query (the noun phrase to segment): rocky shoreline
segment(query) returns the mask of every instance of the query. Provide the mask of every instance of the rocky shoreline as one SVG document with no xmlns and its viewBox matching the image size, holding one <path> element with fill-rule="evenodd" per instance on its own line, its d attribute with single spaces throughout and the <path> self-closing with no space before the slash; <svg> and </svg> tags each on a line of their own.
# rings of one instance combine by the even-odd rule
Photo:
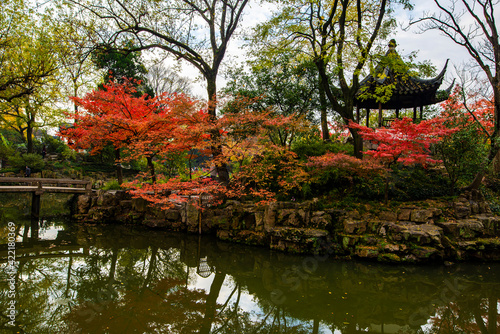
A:
<svg viewBox="0 0 500 334">
<path fill-rule="evenodd" d="M 107 222 L 117 222 L 131 224 L 141 224 L 151 227 L 194 233 L 215 234 L 219 239 L 264 247 L 285 252 L 305 254 L 327 254 L 332 257 L 345 259 L 358 258 L 393 263 L 450 263 L 464 261 L 500 261 L 500 217 L 492 214 L 489 205 L 479 192 L 466 193 L 452 202 L 426 201 L 396 206 L 375 208 L 367 206 L 359 210 L 322 209 L 316 200 L 301 203 L 287 202 L 277 202 L 262 206 L 229 200 L 223 207 L 205 207 L 201 210 L 195 205 L 195 201 L 179 204 L 175 208 L 163 211 L 150 206 L 143 199 L 133 199 L 124 191 L 101 191 L 75 197 L 72 207 L 72 216 L 79 221 L 96 223 Z"/>
</svg>

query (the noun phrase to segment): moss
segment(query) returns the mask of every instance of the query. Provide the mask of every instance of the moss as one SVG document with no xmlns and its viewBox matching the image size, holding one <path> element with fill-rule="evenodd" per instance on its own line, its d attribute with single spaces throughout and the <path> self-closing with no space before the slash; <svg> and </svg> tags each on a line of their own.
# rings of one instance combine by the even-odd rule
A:
<svg viewBox="0 0 500 334">
<path fill-rule="evenodd" d="M 391 253 L 386 253 L 382 254 L 379 254 L 378 259 L 379 262 L 396 263 L 402 262 L 401 261 L 401 257 L 395 254 Z"/>
<path fill-rule="evenodd" d="M 350 238 L 346 236 L 344 236 L 342 240 L 342 244 L 344 249 L 347 249 L 349 245 Z"/>
</svg>

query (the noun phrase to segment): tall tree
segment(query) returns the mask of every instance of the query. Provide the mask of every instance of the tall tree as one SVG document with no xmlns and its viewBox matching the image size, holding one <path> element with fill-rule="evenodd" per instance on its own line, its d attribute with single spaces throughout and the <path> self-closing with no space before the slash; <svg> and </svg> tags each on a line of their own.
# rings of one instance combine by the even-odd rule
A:
<svg viewBox="0 0 500 334">
<path fill-rule="evenodd" d="M 410 25 L 419 24 L 422 31 L 431 30 L 437 30 L 457 44 L 465 48 L 473 60 L 484 73 L 491 87 L 494 109 L 494 127 L 487 133 L 490 143 L 489 154 L 479 170 L 474 180 L 469 187 L 473 189 L 478 188 L 482 181 L 487 168 L 494 159 L 500 148 L 500 43 L 498 30 L 496 24 L 495 8 L 500 2 L 496 0 L 433 0 L 439 9 L 439 13 L 424 13 L 421 18 L 412 21 Z"/>
<path fill-rule="evenodd" d="M 91 0 L 81 1 L 70 0 L 71 3 L 84 9 L 83 15 L 90 14 L 97 18 L 97 22 L 107 29 L 107 40 L 111 45 L 133 38 L 136 46 L 133 50 L 161 49 L 179 59 L 186 61 L 198 69 L 206 81 L 209 104 L 209 112 L 214 122 L 216 118 L 217 77 L 229 43 L 240 21 L 248 0 L 214 0 L 210 1 L 192 0 L 182 0 L 162 1 L 144 0 L 96 2 Z M 214 158 L 222 155 L 222 149 L 218 142 L 219 131 L 212 131 L 213 146 L 212 150 Z M 229 177 L 225 163 L 217 164 L 217 171 L 222 182 L 227 182 Z"/>
<path fill-rule="evenodd" d="M 340 115 L 346 124 L 354 119 L 353 104 L 355 95 L 359 88 L 359 77 L 377 40 L 387 32 L 387 28 L 393 23 L 387 15 L 391 3 L 402 3 L 409 7 L 407 1 L 341 0 L 330 1 L 312 0 L 295 0 L 291 1 L 280 1 L 283 5 L 280 11 L 267 22 L 259 27 L 255 38 L 260 41 L 272 42 L 275 50 L 286 49 L 292 47 L 302 49 L 314 62 L 318 70 L 321 89 L 320 93 L 325 95 L 334 111 Z M 356 128 L 350 127 L 354 142 L 354 151 L 357 157 L 362 158 L 362 139 Z M 330 77 L 329 73 L 333 73 L 334 80 Z"/>
<path fill-rule="evenodd" d="M 289 116 L 294 115 L 299 119 L 306 119 L 311 122 L 315 122 L 315 114 L 320 108 L 318 100 L 317 72 L 313 63 L 298 60 L 295 53 L 283 53 L 271 58 L 261 57 L 249 62 L 250 71 L 246 72 L 241 68 L 235 68 L 229 71 L 228 84 L 223 91 L 234 96 L 238 101 L 239 97 L 253 98 L 251 108 L 258 111 L 269 110 L 275 115 Z M 272 141 L 283 146 L 291 146 L 293 140 L 299 137 L 297 132 L 298 128 L 283 127 L 277 128 L 277 132 L 271 136 Z"/>
<path fill-rule="evenodd" d="M 95 84 L 99 80 L 98 73 L 92 63 L 90 50 L 94 47 L 92 39 L 88 36 L 84 35 L 85 32 L 80 30 L 68 20 L 64 20 L 64 16 L 58 16 L 58 14 L 47 13 L 43 21 L 48 22 L 54 27 L 54 34 L 60 42 L 56 45 L 60 69 L 61 81 L 62 82 L 65 96 L 71 96 L 78 97 L 81 93 L 90 91 Z M 74 105 L 75 114 L 78 111 L 76 103 Z"/>
<path fill-rule="evenodd" d="M 181 76 L 177 74 L 174 68 L 170 66 L 165 65 L 160 62 L 155 64 L 148 70 L 147 77 L 148 84 L 150 85 L 154 92 L 155 96 L 160 95 L 163 93 L 171 94 L 174 93 L 181 93 L 185 94 L 190 95 L 191 91 L 191 84 L 189 78 Z"/>
<path fill-rule="evenodd" d="M 50 50 L 50 45 L 42 32 L 45 29 L 37 24 L 27 4 L 22 0 L 7 0 L 2 3 L 0 11 L 0 101 L 11 101 L 16 98 L 31 94 L 39 87 L 43 84 L 45 78 L 52 76 L 57 67 L 55 60 L 54 54 L 46 51 Z"/>
<path fill-rule="evenodd" d="M 98 69 L 105 70 L 103 77 L 104 85 L 111 81 L 115 81 L 121 83 L 128 82 L 132 82 L 138 85 L 137 96 L 140 96 L 145 93 L 152 97 L 155 91 L 147 84 L 146 76 L 148 72 L 141 58 L 141 51 L 126 51 L 135 48 L 131 41 L 127 41 L 118 49 L 117 49 L 108 45 L 100 45 L 92 52 L 92 60 L 94 64 Z M 102 88 L 103 84 L 99 86 Z"/>
<path fill-rule="evenodd" d="M 10 32 L 8 36 L 6 49 L 0 50 L 1 57 L 0 64 L 0 81 L 10 76 L 25 77 L 19 82 L 4 89 L 0 88 L 0 120 L 4 125 L 13 129 L 19 133 L 26 142 L 28 153 L 33 153 L 33 136 L 36 129 L 46 126 L 55 126 L 59 123 L 58 115 L 62 115 L 61 109 L 57 105 L 61 100 L 59 76 L 58 48 L 59 42 L 53 33 L 52 26 L 43 23 L 40 15 L 31 13 L 27 7 L 23 7 L 18 15 L 25 15 L 12 23 Z M 31 79 L 26 79 L 27 74 Z M 22 1 L 18 5 L 23 6 Z"/>
</svg>

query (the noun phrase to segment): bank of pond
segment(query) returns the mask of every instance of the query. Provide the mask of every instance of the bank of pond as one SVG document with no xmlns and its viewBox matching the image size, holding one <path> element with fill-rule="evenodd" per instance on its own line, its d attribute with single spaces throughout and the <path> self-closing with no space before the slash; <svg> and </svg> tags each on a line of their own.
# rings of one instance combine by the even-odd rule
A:
<svg viewBox="0 0 500 334">
<path fill-rule="evenodd" d="M 315 199 L 303 202 L 273 202 L 265 204 L 234 201 L 228 201 L 222 205 L 212 206 L 207 196 L 199 198 L 195 197 L 176 203 L 169 209 L 160 209 L 139 198 L 133 198 L 125 191 L 100 191 L 87 195 L 74 196 L 72 203 L 72 217 L 78 221 L 92 223 L 114 222 L 123 224 L 142 225 L 172 231 L 213 235 L 220 239 L 289 253 L 326 255 L 336 259 L 363 259 L 387 263 L 432 263 L 447 264 L 465 261 L 500 261 L 500 216 L 493 214 L 489 204 L 479 192 L 469 192 L 448 200 L 432 200 L 384 204 L 380 203 L 358 204 L 354 207 L 345 206 L 327 207 Z"/>
<path fill-rule="evenodd" d="M 301 203 L 276 203 L 260 206 L 232 201 L 221 207 L 197 206 L 199 199 L 178 205 L 170 210 L 159 210 L 122 192 L 99 192 L 89 195 L 43 194 L 40 220 L 30 219 L 30 194 L 1 195 L 0 213 L 2 273 L 0 333 L 362 333 L 496 333 L 500 330 L 498 307 L 500 299 L 500 255 L 497 249 L 500 219 L 492 214 L 484 200 L 476 194 L 469 194 L 448 203 L 429 201 L 379 209 L 366 206 L 364 210 L 320 208 L 316 201 Z M 8 306 L 15 302 L 15 318 L 11 320 Z M 13 230 L 16 243 L 8 243 Z"/>
<path fill-rule="evenodd" d="M 0 328 L 3 333 L 278 333 L 496 333 L 499 329 L 498 318 L 498 303 L 500 296 L 500 263 L 461 263 L 449 266 L 439 265 L 388 264 L 354 260 L 336 260 L 327 254 L 300 255 L 224 241 L 211 236 L 172 232 L 140 226 L 126 226 L 122 224 L 66 223 L 58 219 L 42 219 L 37 226 L 30 221 L 20 219 L 12 222 L 2 221 L 2 268 L 7 267 L 7 227 L 12 225 L 16 227 L 15 298 L 17 311 L 14 328 L 9 326 L 6 308 L 10 300 L 7 272 L 2 269 L 2 314 Z"/>
</svg>

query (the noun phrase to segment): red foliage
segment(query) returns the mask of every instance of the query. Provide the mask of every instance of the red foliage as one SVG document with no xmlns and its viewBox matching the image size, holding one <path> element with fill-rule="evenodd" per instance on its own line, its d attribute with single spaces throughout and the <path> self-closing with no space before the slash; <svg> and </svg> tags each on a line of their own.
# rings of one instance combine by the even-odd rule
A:
<svg viewBox="0 0 500 334">
<path fill-rule="evenodd" d="M 470 102 L 466 105 L 464 102 L 464 97 L 461 88 L 457 85 L 449 99 L 440 104 L 444 110 L 441 115 L 442 117 L 446 118 L 449 126 L 457 126 L 462 128 L 477 122 L 482 129 L 477 133 L 481 136 L 488 136 L 493 133 L 494 125 L 494 105 L 493 100 L 473 95 L 466 97 Z"/>
<path fill-rule="evenodd" d="M 136 89 L 131 81 L 127 81 L 123 84 L 112 82 L 104 86 L 102 90 L 94 90 L 83 98 L 72 97 L 72 100 L 85 111 L 70 116 L 75 118 L 75 123 L 73 127 L 61 130 L 61 135 L 66 138 L 73 147 L 84 149 L 91 149 L 92 154 L 96 153 L 103 149 L 106 145 L 111 144 L 116 148 L 124 148 L 130 155 L 130 159 L 135 159 L 141 156 L 145 156 L 185 149 L 205 138 L 192 128 L 197 127 L 208 117 L 203 110 L 196 110 L 196 102 L 181 94 L 162 95 L 151 99 L 147 94 L 140 97 L 134 96 Z"/>
<path fill-rule="evenodd" d="M 288 131 L 288 134 L 298 131 L 305 126 L 303 120 L 293 115 L 286 117 L 274 115 L 270 111 L 256 112 L 246 108 L 252 101 L 233 101 L 233 112 L 227 112 L 218 119 L 213 119 L 209 117 L 205 106 L 200 108 L 198 103 L 181 94 L 151 98 L 146 95 L 139 97 L 134 96 L 136 90 L 131 81 L 121 84 L 110 82 L 101 90 L 96 90 L 82 98 L 72 98 L 81 107 L 73 127 L 62 130 L 61 134 L 75 147 L 89 149 L 94 154 L 110 144 L 124 152 L 127 160 L 147 157 L 149 166 L 153 157 L 159 161 L 170 152 L 186 152 L 193 149 L 210 158 L 204 173 L 198 173 L 197 177 L 188 181 L 181 181 L 181 177 L 170 179 L 164 177 L 152 178 L 153 183 L 148 183 L 141 179 L 122 185 L 129 188 L 134 196 L 143 198 L 162 207 L 168 207 L 194 196 L 209 193 L 214 202 L 224 197 L 239 197 L 249 194 L 267 201 L 275 196 L 277 191 L 285 194 L 303 178 L 304 171 L 298 165 L 295 157 L 285 149 L 289 144 L 289 140 L 282 142 L 277 147 L 269 143 L 278 131 Z M 240 175 L 234 176 L 228 187 L 222 186 L 208 177 L 211 168 L 228 163 L 236 164 Z M 214 154 L 213 149 L 222 151 Z M 152 177 L 155 170 L 151 167 Z M 217 156 L 217 162 L 211 157 Z M 269 165 L 269 159 L 275 162 Z M 274 182 L 277 188 L 270 185 Z"/>
<path fill-rule="evenodd" d="M 366 177 L 375 175 L 380 173 L 385 169 L 376 159 L 366 159 L 360 160 L 355 157 L 341 153 L 335 153 L 329 152 L 321 156 L 310 157 L 306 167 L 311 168 L 311 174 L 314 175 L 319 174 L 328 169 L 335 168 L 348 172 L 352 176 Z"/>
<path fill-rule="evenodd" d="M 387 128 L 371 129 L 353 122 L 348 126 L 358 130 L 363 139 L 378 145 L 375 150 L 370 150 L 364 153 L 372 156 L 382 161 L 388 166 L 397 162 L 401 162 L 405 164 L 412 164 L 419 163 L 423 165 L 439 162 L 431 157 L 430 148 L 431 144 L 439 142 L 442 138 L 456 131 L 457 130 L 448 128 L 444 124 L 445 118 L 435 118 L 430 120 L 426 120 L 416 124 L 409 118 L 392 121 L 391 127 Z"/>
</svg>

